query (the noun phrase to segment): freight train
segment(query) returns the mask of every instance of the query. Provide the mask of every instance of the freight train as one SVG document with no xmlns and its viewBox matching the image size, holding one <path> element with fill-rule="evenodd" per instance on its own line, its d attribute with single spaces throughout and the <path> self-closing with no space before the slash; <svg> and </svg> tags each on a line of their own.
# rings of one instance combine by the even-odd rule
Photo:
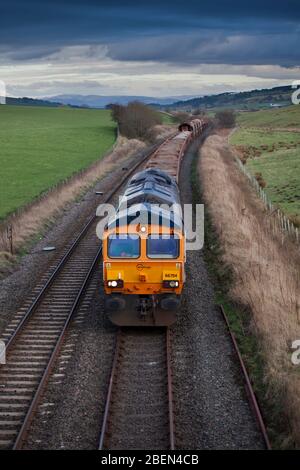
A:
<svg viewBox="0 0 300 470">
<path fill-rule="evenodd" d="M 178 183 L 181 162 L 185 151 L 192 140 L 201 134 L 208 125 L 207 120 L 195 119 L 179 125 L 177 133 L 165 141 L 151 156 L 144 169 L 133 176 L 128 183 L 116 213 L 108 222 L 103 235 L 103 270 L 105 297 L 105 308 L 108 316 L 113 323 L 120 326 L 133 326 L 144 325 L 167 326 L 175 322 L 185 280 L 185 235 L 180 206 L 180 197 Z"/>
</svg>

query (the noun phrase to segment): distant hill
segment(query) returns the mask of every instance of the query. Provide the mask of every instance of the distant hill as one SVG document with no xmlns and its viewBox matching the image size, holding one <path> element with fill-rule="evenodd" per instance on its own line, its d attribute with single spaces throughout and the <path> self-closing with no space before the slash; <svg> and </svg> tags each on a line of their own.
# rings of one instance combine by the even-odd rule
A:
<svg viewBox="0 0 300 470">
<path fill-rule="evenodd" d="M 7 97 L 6 100 L 6 104 L 9 105 L 30 106 L 40 106 L 57 107 L 61 106 L 61 104 L 56 102 L 52 102 L 45 100 L 40 99 L 36 99 L 25 97 L 19 98 Z"/>
<path fill-rule="evenodd" d="M 283 86 L 270 89 L 253 90 L 244 92 L 230 93 L 224 93 L 215 95 L 201 96 L 196 97 L 188 95 L 177 97 L 158 98 L 143 96 L 134 96 L 114 95 L 110 96 L 65 94 L 39 99 L 35 99 L 26 97 L 20 98 L 7 97 L 7 105 L 38 106 L 45 106 L 56 107 L 64 105 L 75 107 L 105 108 L 109 103 L 117 103 L 122 105 L 126 105 L 132 101 L 139 101 L 162 110 L 174 110 L 191 111 L 199 108 L 206 109 L 232 108 L 238 110 L 255 110 L 287 106 L 291 104 L 291 96 L 293 89 L 289 86 Z"/>
<path fill-rule="evenodd" d="M 46 101 L 57 102 L 68 105 L 84 107 L 99 108 L 105 108 L 109 104 L 113 103 L 117 103 L 123 105 L 127 105 L 129 102 L 136 101 L 142 102 L 146 104 L 152 104 L 164 106 L 165 105 L 169 105 L 173 103 L 179 99 L 182 100 L 191 98 L 191 95 L 187 96 L 176 97 L 158 98 L 143 96 L 133 96 L 115 95 L 111 96 L 91 95 L 80 95 L 66 94 L 64 95 L 60 95 L 49 97 L 45 97 Z"/>
<path fill-rule="evenodd" d="M 287 106 L 291 104 L 291 98 L 292 88 L 289 86 L 283 86 L 270 89 L 252 90 L 252 91 L 233 93 L 224 93 L 216 95 L 204 96 L 187 100 L 183 100 L 177 101 L 170 105 L 160 107 L 164 109 L 177 109 L 189 111 L 196 108 L 202 108 L 206 109 L 215 108 L 232 108 L 242 110 L 256 110 L 264 108 Z M 153 102 L 153 106 L 157 107 L 157 105 Z"/>
</svg>

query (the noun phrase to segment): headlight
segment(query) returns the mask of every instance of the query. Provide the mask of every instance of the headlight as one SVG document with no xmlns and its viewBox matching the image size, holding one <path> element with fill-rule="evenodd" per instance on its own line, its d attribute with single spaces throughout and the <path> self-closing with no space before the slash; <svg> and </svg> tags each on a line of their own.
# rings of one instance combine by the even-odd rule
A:
<svg viewBox="0 0 300 470">
<path fill-rule="evenodd" d="M 119 280 L 113 280 L 107 281 L 107 286 L 113 288 L 120 287 L 118 288 L 123 288 L 124 284 L 123 280 L 117 279 Z"/>
<path fill-rule="evenodd" d="M 172 280 L 170 281 L 163 281 L 163 287 L 166 288 L 175 288 L 179 286 L 179 281 Z"/>
<path fill-rule="evenodd" d="M 178 287 L 179 283 L 178 281 L 170 281 L 170 287 L 175 288 L 173 287 Z"/>
</svg>

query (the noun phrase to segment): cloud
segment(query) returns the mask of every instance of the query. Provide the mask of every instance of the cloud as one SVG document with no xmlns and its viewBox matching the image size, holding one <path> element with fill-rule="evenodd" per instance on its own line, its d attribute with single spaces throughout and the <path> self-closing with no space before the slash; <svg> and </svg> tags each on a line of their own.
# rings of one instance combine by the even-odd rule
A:
<svg viewBox="0 0 300 470">
<path fill-rule="evenodd" d="M 40 98 L 54 96 L 60 94 L 77 94 L 82 95 L 90 94 L 105 95 L 110 90 L 105 84 L 101 84 L 100 81 L 92 80 L 70 81 L 66 79 L 52 80 L 43 79 L 39 81 L 27 83 L 26 82 L 22 83 L 10 84 L 7 88 L 7 94 L 11 96 L 21 97 L 26 96 Z"/>
<path fill-rule="evenodd" d="M 114 55 L 117 55 L 116 47 L 122 48 L 122 44 L 134 45 L 139 49 L 140 42 L 146 47 L 148 55 L 153 55 L 150 42 L 162 40 L 161 45 L 165 55 L 169 54 L 174 60 L 174 53 L 165 47 L 169 39 L 173 40 L 186 57 L 190 58 L 189 49 L 183 49 L 184 45 L 190 46 L 197 57 L 193 36 L 215 45 L 215 39 L 233 42 L 233 38 L 244 38 L 248 40 L 250 36 L 272 35 L 271 41 L 275 37 L 287 39 L 281 35 L 299 35 L 300 8 L 298 0 L 275 1 L 271 0 L 244 2 L 237 0 L 190 0 L 186 6 L 179 0 L 161 0 L 143 1 L 113 0 L 109 2 L 89 0 L 66 0 L 62 2 L 57 0 L 39 2 L 35 0 L 2 0 L 0 39 L 1 44 L 13 47 L 46 47 L 63 47 L 69 45 L 100 44 L 110 44 Z M 290 42 L 288 38 L 286 53 Z M 120 51 L 119 58 L 125 53 Z M 160 53 L 160 48 L 155 51 Z"/>
<path fill-rule="evenodd" d="M 150 1 L 113 0 L 109 3 L 99 0 L 46 0 L 42 2 L 35 0 L 1 0 L 0 49 L 0 79 L 7 81 L 8 91 L 16 95 L 39 96 L 69 92 L 81 93 L 118 94 L 167 95 L 198 94 L 273 86 L 288 83 L 293 79 L 299 79 L 299 32 L 300 9 L 298 0 L 275 1 L 271 0 L 244 2 L 240 0 L 190 0 L 186 5 L 180 0 L 154 0 Z"/>
<path fill-rule="evenodd" d="M 205 31 L 196 34 L 152 36 L 138 39 L 131 39 L 108 43 L 78 44 L 64 47 L 36 45 L 10 49 L 4 46 L 0 50 L 0 63 L 28 61 L 43 59 L 57 62 L 72 61 L 80 58 L 82 61 L 101 60 L 107 56 L 114 60 L 142 62 L 151 61 L 155 62 L 181 64 L 216 64 L 220 63 L 234 65 L 280 65 L 284 67 L 291 67 L 300 65 L 299 50 L 300 33 L 262 34 L 253 35 L 233 34 L 215 31 Z"/>
<path fill-rule="evenodd" d="M 276 64 L 288 67 L 300 65 L 299 50 L 299 34 L 296 33 L 247 35 L 233 34 L 228 35 L 215 31 L 192 35 L 159 37 L 153 37 L 138 41 L 130 41 L 120 42 L 108 45 L 108 55 L 114 59 L 121 60 L 132 60 L 139 61 L 152 60 L 164 62 L 187 64 L 199 63 L 214 64 L 221 63 L 234 64 L 251 64 L 255 65 L 266 64 Z"/>
<path fill-rule="evenodd" d="M 18 96 L 46 96 L 68 93 L 110 95 L 121 95 L 119 94 L 158 96 L 196 95 L 209 94 L 228 91 L 248 90 L 254 88 L 270 87 L 289 83 L 300 76 L 300 68 L 289 69 L 278 66 L 265 66 L 216 64 L 181 64 L 145 61 L 141 62 L 114 60 L 105 55 L 105 49 L 93 46 L 89 47 L 85 46 L 79 47 L 68 47 L 51 55 L 46 59 L 9 65 L 0 67 L 0 77 L 7 82 L 8 93 Z"/>
</svg>

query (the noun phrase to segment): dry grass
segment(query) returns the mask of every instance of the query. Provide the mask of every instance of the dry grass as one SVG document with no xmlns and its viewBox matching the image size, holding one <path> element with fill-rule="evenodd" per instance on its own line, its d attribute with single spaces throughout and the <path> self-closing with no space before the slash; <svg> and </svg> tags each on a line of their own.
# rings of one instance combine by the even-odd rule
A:
<svg viewBox="0 0 300 470">
<path fill-rule="evenodd" d="M 160 124 L 162 125 L 156 125 L 151 128 L 148 135 L 150 142 L 155 142 L 161 139 L 166 138 L 171 134 L 176 131 L 178 126 L 176 124 L 170 125 Z"/>
<path fill-rule="evenodd" d="M 46 222 L 53 221 L 64 207 L 85 191 L 98 180 L 110 172 L 114 171 L 116 167 L 119 167 L 121 162 L 134 153 L 144 148 L 146 144 L 134 139 L 130 140 L 120 137 L 117 145 L 111 154 L 97 162 L 87 169 L 71 178 L 68 182 L 62 184 L 51 190 L 44 196 L 31 204 L 13 216 L 8 218 L 1 224 L 0 231 L 0 265 L 5 265 L 14 258 L 8 258 L 9 244 L 6 231 L 8 226 L 12 226 L 14 250 L 17 250 L 31 237 L 40 231 Z"/>
<path fill-rule="evenodd" d="M 215 135 L 208 138 L 202 149 L 199 166 L 205 202 L 209 209 L 213 224 L 217 232 L 223 252 L 223 261 L 234 272 L 230 293 L 233 300 L 248 307 L 252 314 L 251 323 L 259 342 L 266 365 L 266 379 L 269 400 L 276 404 L 280 403 L 290 426 L 290 438 L 300 447 L 300 367 L 291 364 L 291 345 L 293 341 L 300 338 L 300 303 L 299 292 L 300 282 L 299 275 L 300 257 L 296 247 L 287 240 L 283 244 L 280 234 L 270 232 L 270 221 L 263 205 L 236 166 L 232 151 L 225 137 Z"/>
</svg>

